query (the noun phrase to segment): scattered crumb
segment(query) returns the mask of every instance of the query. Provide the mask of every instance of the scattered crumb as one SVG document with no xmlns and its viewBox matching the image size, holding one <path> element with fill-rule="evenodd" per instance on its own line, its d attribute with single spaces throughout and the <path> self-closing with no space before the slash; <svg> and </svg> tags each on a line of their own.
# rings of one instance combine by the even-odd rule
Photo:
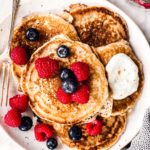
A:
<svg viewBox="0 0 150 150">
<path fill-rule="evenodd" d="M 119 70 L 118 73 L 119 76 L 121 74 L 121 70 Z"/>
<path fill-rule="evenodd" d="M 4 29 L 0 29 L 1 33 L 3 30 Z"/>
</svg>

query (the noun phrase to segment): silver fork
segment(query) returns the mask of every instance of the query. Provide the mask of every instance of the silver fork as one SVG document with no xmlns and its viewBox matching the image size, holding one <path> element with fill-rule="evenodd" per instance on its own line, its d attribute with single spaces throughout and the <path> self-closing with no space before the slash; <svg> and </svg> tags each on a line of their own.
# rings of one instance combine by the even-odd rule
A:
<svg viewBox="0 0 150 150">
<path fill-rule="evenodd" d="M 0 106 L 7 106 L 8 104 L 8 95 L 9 89 L 10 77 L 11 73 L 10 71 L 11 61 L 9 56 L 10 54 L 10 46 L 13 32 L 16 15 L 16 11 L 17 12 L 20 1 L 21 0 L 13 0 L 12 9 L 11 26 L 9 36 L 8 43 L 4 51 L 0 56 L 0 72 L 2 76 L 1 79 L 1 87 L 0 91 L 1 93 Z"/>
</svg>

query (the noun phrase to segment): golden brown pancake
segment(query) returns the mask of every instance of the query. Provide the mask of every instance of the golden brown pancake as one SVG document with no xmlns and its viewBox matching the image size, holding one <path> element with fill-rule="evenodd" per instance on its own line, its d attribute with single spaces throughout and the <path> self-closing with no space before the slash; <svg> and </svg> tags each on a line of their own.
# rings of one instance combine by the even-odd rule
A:
<svg viewBox="0 0 150 150">
<path fill-rule="evenodd" d="M 83 121 L 87 118 L 95 115 L 100 111 L 106 100 L 108 96 L 108 84 L 105 75 L 105 71 L 103 66 L 101 63 L 93 53 L 88 45 L 75 41 L 73 41 L 63 35 L 55 37 L 51 40 L 38 49 L 32 54 L 31 58 L 28 63 L 24 68 L 21 78 L 21 85 L 23 92 L 27 94 L 30 98 L 30 106 L 36 115 L 45 120 L 51 121 L 64 124 L 75 123 Z M 90 76 L 88 82 L 90 89 L 90 94 L 88 103 L 84 104 L 78 104 L 73 102 L 69 104 L 63 104 L 57 99 L 56 94 L 57 90 L 61 85 L 61 81 L 59 75 L 55 76 L 54 78 L 44 79 L 39 78 L 38 74 L 35 68 L 35 60 L 40 57 L 45 57 L 45 56 L 59 61 L 60 68 L 68 67 L 73 63 L 79 61 L 84 62 L 88 64 L 90 69 Z M 67 45 L 70 49 L 70 56 L 66 58 L 62 58 L 58 57 L 57 52 L 57 48 L 61 45 Z"/>
<path fill-rule="evenodd" d="M 118 14 L 112 11 L 107 8 L 99 6 L 100 7 L 94 6 L 88 6 L 81 4 L 75 4 L 71 5 L 69 10 L 67 10 L 73 18 L 74 19 L 72 23 L 76 29 L 81 41 L 84 43 L 88 44 L 91 46 L 97 47 L 102 46 L 118 41 L 122 39 L 128 40 L 128 30 L 127 25 L 123 18 Z"/>
<path fill-rule="evenodd" d="M 94 136 L 90 136 L 86 131 L 85 124 L 83 124 L 77 125 L 81 128 L 83 136 L 82 136 L 81 140 L 75 142 L 70 139 L 68 135 L 68 132 L 72 125 L 66 125 L 47 122 L 43 120 L 43 122 L 48 124 L 53 125 L 53 127 L 63 143 L 72 148 L 75 148 L 79 150 L 106 150 L 113 146 L 119 139 L 120 137 L 123 133 L 125 129 L 126 125 L 126 119 L 127 119 L 126 115 L 122 116 L 114 116 L 107 118 L 103 118 L 99 116 L 98 117 L 102 122 L 103 126 L 102 129 L 102 133 L 98 135 Z"/>
<path fill-rule="evenodd" d="M 113 99 L 110 95 L 105 102 L 99 114 L 101 115 L 99 116 L 106 117 L 104 118 L 109 117 L 112 115 L 113 103 Z"/>
<path fill-rule="evenodd" d="M 121 100 L 113 100 L 113 108 L 112 115 L 124 114 L 127 111 L 131 110 L 135 105 L 141 94 L 143 88 L 144 82 L 144 77 L 142 65 L 141 63 L 129 45 L 129 43 L 123 40 L 122 41 L 110 44 L 106 46 L 100 47 L 96 49 L 93 49 L 95 52 L 97 56 L 99 56 L 100 59 L 102 63 L 106 66 L 110 59 L 115 55 L 119 53 L 124 53 L 130 57 L 134 62 L 137 66 L 139 70 L 139 85 L 137 91 L 131 95 Z M 111 92 L 110 90 L 110 94 L 111 96 Z"/>
<path fill-rule="evenodd" d="M 50 15 L 34 15 L 28 16 L 23 18 L 20 24 L 15 28 L 12 39 L 11 45 L 11 49 L 16 47 L 19 46 L 24 48 L 32 54 L 35 50 L 41 46 L 46 42 L 56 35 L 61 34 L 67 35 L 70 39 L 75 40 L 79 40 L 76 31 L 72 25 L 60 17 L 53 14 L 48 14 Z M 27 29 L 32 28 L 30 27 L 37 29 L 39 32 L 40 36 L 39 40 L 33 42 L 26 39 L 25 34 L 27 30 Z M 13 72 L 19 83 L 22 67 L 24 66 L 19 66 L 15 64 L 13 64 L 12 67 Z"/>
</svg>

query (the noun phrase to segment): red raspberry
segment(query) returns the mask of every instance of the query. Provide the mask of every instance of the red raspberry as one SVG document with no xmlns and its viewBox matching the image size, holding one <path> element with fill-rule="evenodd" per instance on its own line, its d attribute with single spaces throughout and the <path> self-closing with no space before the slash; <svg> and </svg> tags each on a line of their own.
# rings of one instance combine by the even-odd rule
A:
<svg viewBox="0 0 150 150">
<path fill-rule="evenodd" d="M 18 65 L 25 65 L 26 64 L 28 60 L 28 56 L 27 52 L 24 48 L 20 47 L 15 47 L 17 48 L 12 49 L 10 56 L 13 62 Z"/>
<path fill-rule="evenodd" d="M 20 112 L 23 113 L 21 112 L 25 112 L 28 106 L 28 96 L 24 95 L 17 95 L 15 96 L 11 98 L 10 97 L 9 103 L 11 107 L 16 109 Z"/>
<path fill-rule="evenodd" d="M 88 134 L 92 136 L 96 135 L 101 134 L 102 130 L 102 122 L 98 120 L 96 120 L 92 122 L 86 124 L 86 130 Z"/>
<path fill-rule="evenodd" d="M 42 141 L 40 142 L 45 141 L 48 139 L 53 135 L 52 128 L 49 126 L 45 124 L 40 123 L 40 124 L 35 125 L 34 130 L 35 137 L 37 141 Z"/>
<path fill-rule="evenodd" d="M 88 79 L 89 75 L 89 68 L 88 64 L 81 62 L 77 62 L 73 63 L 70 67 L 70 68 L 74 73 L 76 77 L 78 80 L 79 81 L 83 81 Z"/>
<path fill-rule="evenodd" d="M 76 92 L 72 94 L 72 101 L 82 104 L 84 104 L 88 102 L 89 98 L 89 87 L 86 85 L 81 85 L 77 90 Z"/>
<path fill-rule="evenodd" d="M 64 104 L 66 104 L 70 103 L 71 99 L 71 94 L 65 93 L 63 89 L 60 87 L 57 92 L 57 97 L 60 102 Z"/>
<path fill-rule="evenodd" d="M 39 77 L 44 79 L 52 77 L 57 71 L 58 73 L 59 68 L 59 64 L 58 61 L 51 59 L 48 57 L 44 57 L 42 58 L 38 58 L 35 62 L 35 67 L 38 73 Z"/>
<path fill-rule="evenodd" d="M 12 109 L 8 111 L 4 118 L 4 121 L 8 126 L 13 127 L 19 127 L 19 126 L 21 123 L 21 115 L 16 109 Z"/>
</svg>

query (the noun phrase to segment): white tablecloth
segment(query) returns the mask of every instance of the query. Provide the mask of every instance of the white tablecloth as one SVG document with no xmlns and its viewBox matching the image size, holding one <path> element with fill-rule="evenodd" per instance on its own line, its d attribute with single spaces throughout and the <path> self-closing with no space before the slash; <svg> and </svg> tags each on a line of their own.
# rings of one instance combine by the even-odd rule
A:
<svg viewBox="0 0 150 150">
<path fill-rule="evenodd" d="M 146 36 L 150 44 L 150 9 L 149 11 L 136 7 L 135 6 L 130 4 L 128 0 L 109 0 L 116 5 L 129 15 L 139 26 L 142 30 Z M 16 144 L 12 142 L 6 134 L 0 129 L 0 150 L 21 150 Z M 11 10 L 11 0 L 0 0 L 0 22 L 8 15 Z M 30 1 L 28 0 L 22 0 L 22 4 L 25 1 Z"/>
</svg>

